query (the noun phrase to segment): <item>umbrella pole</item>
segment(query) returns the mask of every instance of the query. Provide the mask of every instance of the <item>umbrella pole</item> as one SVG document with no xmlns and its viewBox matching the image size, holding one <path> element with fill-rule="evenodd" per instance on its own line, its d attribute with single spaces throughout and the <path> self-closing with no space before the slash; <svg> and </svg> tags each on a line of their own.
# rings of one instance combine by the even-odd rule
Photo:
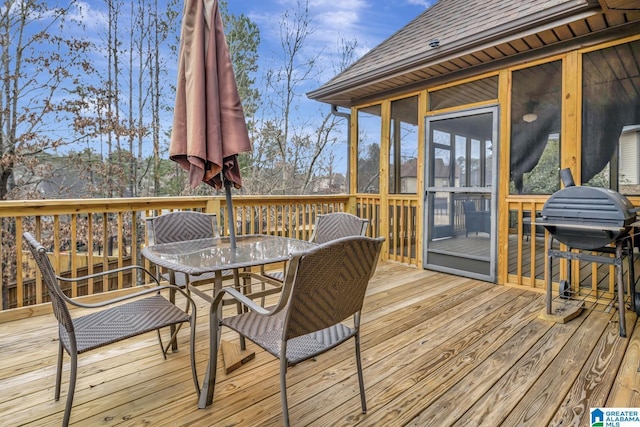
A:
<svg viewBox="0 0 640 427">
<path fill-rule="evenodd" d="M 225 190 L 227 208 L 228 216 L 228 224 L 230 239 L 230 245 L 232 249 L 236 249 L 236 245 L 235 222 L 232 202 L 231 191 L 231 182 L 223 177 Z"/>
<path fill-rule="evenodd" d="M 244 338 L 242 335 L 240 341 L 240 347 L 221 340 L 221 348 L 227 374 L 238 368 L 249 361 L 255 358 L 255 352 L 247 350 Z M 232 182 L 228 180 L 223 175 L 223 179 L 227 206 L 228 224 L 230 239 L 230 246 L 235 252 L 236 246 L 235 223 L 235 216 L 233 210 L 231 191 Z M 234 269 L 233 271 L 236 288 L 239 284 L 239 269 Z M 244 295 L 244 287 L 243 292 Z"/>
</svg>

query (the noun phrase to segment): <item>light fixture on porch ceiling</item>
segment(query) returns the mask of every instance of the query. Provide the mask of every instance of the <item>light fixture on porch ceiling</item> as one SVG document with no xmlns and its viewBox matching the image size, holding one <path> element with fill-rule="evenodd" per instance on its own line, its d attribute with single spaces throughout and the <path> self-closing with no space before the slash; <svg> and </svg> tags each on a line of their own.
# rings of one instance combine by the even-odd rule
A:
<svg viewBox="0 0 640 427">
<path fill-rule="evenodd" d="M 533 101 L 529 101 L 527 104 L 526 111 L 522 118 L 523 122 L 531 123 L 537 120 L 538 116 L 534 111 L 535 107 L 539 104 L 537 102 Z"/>
</svg>

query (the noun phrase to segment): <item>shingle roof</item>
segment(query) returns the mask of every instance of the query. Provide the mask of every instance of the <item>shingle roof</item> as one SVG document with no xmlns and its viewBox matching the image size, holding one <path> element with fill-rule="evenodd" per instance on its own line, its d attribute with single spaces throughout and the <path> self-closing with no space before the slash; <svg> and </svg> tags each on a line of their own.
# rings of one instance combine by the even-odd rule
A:
<svg viewBox="0 0 640 427">
<path fill-rule="evenodd" d="M 433 59 L 453 54 L 461 49 L 498 39 L 506 34 L 513 33 L 586 10 L 598 5 L 597 0 L 439 0 L 439 1 L 382 43 L 367 53 L 350 67 L 316 90 L 308 94 L 311 99 L 321 99 L 325 94 L 335 92 L 357 85 L 377 80 Z M 439 41 L 439 47 L 433 48 L 428 43 L 435 38 Z"/>
</svg>

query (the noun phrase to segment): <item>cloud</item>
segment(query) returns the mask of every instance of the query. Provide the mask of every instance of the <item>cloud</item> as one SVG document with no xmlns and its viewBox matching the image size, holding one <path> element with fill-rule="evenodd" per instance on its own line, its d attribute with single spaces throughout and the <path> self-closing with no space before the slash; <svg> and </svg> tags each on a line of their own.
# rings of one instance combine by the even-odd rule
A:
<svg viewBox="0 0 640 427">
<path fill-rule="evenodd" d="M 80 1 L 77 5 L 76 9 L 72 11 L 72 18 L 79 22 L 83 23 L 87 30 L 96 31 L 104 28 L 108 28 L 108 19 L 103 10 L 96 9 L 90 4 L 86 2 Z"/>
<path fill-rule="evenodd" d="M 304 90 L 314 89 L 334 77 L 342 63 L 341 53 L 342 41 L 349 44 L 357 40 L 354 60 L 359 58 L 408 23 L 436 0 L 405 0 L 400 3 L 391 3 L 384 0 L 308 0 L 310 27 L 311 32 L 304 41 L 304 48 L 301 52 L 305 59 L 316 58 L 317 72 Z M 236 13 L 244 13 L 259 26 L 261 35 L 260 60 L 262 70 L 281 66 L 283 54 L 280 42 L 283 14 L 289 10 L 290 19 L 299 4 L 304 5 L 304 0 L 264 0 L 243 9 L 238 6 Z"/>
<path fill-rule="evenodd" d="M 413 5 L 423 6 L 426 8 L 430 7 L 438 1 L 436 0 L 407 0 L 407 3 Z"/>
<path fill-rule="evenodd" d="M 350 38 L 357 36 L 359 38 L 368 32 L 362 16 L 371 5 L 364 0 L 347 0 L 343 1 L 327 0 L 309 0 L 309 15 L 311 22 L 310 27 L 314 33 L 309 37 L 308 41 L 313 44 L 335 41 L 337 34 Z M 280 26 L 273 23 L 280 23 L 285 11 L 294 11 L 299 0 L 277 0 L 278 8 L 273 8 L 267 12 L 255 13 L 250 13 L 249 17 L 259 25 L 263 39 L 268 43 L 272 41 L 278 42 L 280 35 Z"/>
</svg>

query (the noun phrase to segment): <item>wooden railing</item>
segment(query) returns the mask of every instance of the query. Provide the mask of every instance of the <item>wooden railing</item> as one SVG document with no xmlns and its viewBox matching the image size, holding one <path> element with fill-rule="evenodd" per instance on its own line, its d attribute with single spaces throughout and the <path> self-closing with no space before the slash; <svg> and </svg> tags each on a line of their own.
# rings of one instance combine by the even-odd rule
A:
<svg viewBox="0 0 640 427">
<path fill-rule="evenodd" d="M 135 263 L 150 265 L 140 256 L 140 249 L 147 243 L 144 218 L 176 210 L 195 210 L 218 214 L 222 235 L 228 234 L 228 217 L 225 197 L 220 196 L 207 197 L 136 198 L 26 201 L 8 201 L 0 203 L 2 279 L 2 292 L 0 296 L 0 307 L 4 310 L 38 304 L 49 301 L 41 279 L 23 241 L 22 232 L 29 231 L 50 250 L 51 259 L 57 272 L 70 277 L 77 277 Z M 272 234 L 309 239 L 317 214 L 341 211 L 357 213 L 355 199 L 347 195 L 324 196 L 233 196 L 237 234 Z M 76 284 L 67 289 L 71 297 L 94 294 L 117 289 L 131 287 L 147 282 L 148 278 L 136 276 L 122 276 Z M 369 233 L 378 235 L 379 225 Z"/>
<path fill-rule="evenodd" d="M 420 254 L 422 250 L 421 228 L 422 220 L 422 211 L 419 205 L 419 198 L 415 195 L 390 195 L 386 197 L 387 210 L 381 209 L 382 202 L 380 195 L 357 194 L 355 213 L 362 218 L 366 218 L 370 220 L 369 234 L 373 236 L 383 236 L 387 239 L 383 251 L 383 258 L 416 266 L 420 265 Z"/>
<path fill-rule="evenodd" d="M 418 264 L 418 252 L 423 249 L 418 244 L 422 239 L 417 239 L 420 234 L 418 230 L 418 225 L 422 223 L 421 210 L 418 205 L 418 200 L 417 196 L 399 196 L 395 195 L 388 197 L 387 202 L 389 206 L 389 219 L 388 223 L 389 227 L 388 238 L 388 259 L 397 261 L 414 265 Z"/>
<path fill-rule="evenodd" d="M 0 202 L 2 290 L 0 294 L 0 307 L 4 310 L 44 303 L 49 301 L 39 275 L 22 239 L 22 231 L 30 231 L 49 249 L 54 268 L 62 275 L 76 277 L 137 263 L 149 266 L 139 253 L 147 241 L 144 218 L 176 210 L 193 210 L 217 213 L 222 235 L 228 234 L 227 206 L 224 196 L 200 197 L 12 201 Z M 347 211 L 370 220 L 368 235 L 386 237 L 382 258 L 420 267 L 422 262 L 422 233 L 423 213 L 418 195 L 389 195 L 383 198 L 379 195 L 360 194 L 356 195 L 306 196 L 233 196 L 237 234 L 272 234 L 307 239 L 311 236 L 316 214 L 340 211 Z M 507 201 L 509 217 L 507 237 L 500 240 L 499 264 L 504 270 L 504 283 L 542 290 L 545 286 L 547 242 L 543 227 L 528 224 L 524 219 L 542 211 L 547 196 L 508 196 Z M 132 287 L 148 282 L 148 277 L 124 276 L 120 277 L 76 283 L 67 290 L 70 296 L 95 295 L 106 291 Z M 558 260 L 558 267 L 554 267 L 554 277 L 566 276 L 566 260 Z M 597 289 L 601 274 L 591 265 L 591 285 Z M 571 266 L 589 274 L 585 266 L 577 264 Z M 608 278 L 610 290 L 614 289 L 613 273 Z M 640 205 L 640 198 L 630 198 L 635 205 Z"/>
<path fill-rule="evenodd" d="M 506 265 L 508 283 L 534 288 L 545 289 L 545 276 L 547 268 L 546 260 L 547 246 L 547 240 L 545 236 L 545 230 L 539 226 L 535 226 L 535 218 L 542 209 L 547 198 L 543 197 L 534 198 L 529 196 L 527 199 L 515 199 L 508 202 L 509 221 L 507 245 L 506 250 L 498 255 L 504 259 L 510 259 Z M 527 223 L 533 219 L 533 224 Z"/>
<path fill-rule="evenodd" d="M 541 212 L 548 196 L 529 196 L 525 197 L 511 196 L 508 200 L 509 224 L 506 250 L 498 255 L 504 259 L 508 259 L 507 267 L 507 283 L 511 285 L 518 285 L 541 290 L 546 289 L 546 277 L 548 270 L 548 232 L 541 226 L 535 226 L 535 219 Z M 605 266 L 584 261 L 572 260 L 571 270 L 580 274 L 572 274 L 572 289 L 580 285 L 590 288 L 594 293 L 603 292 L 613 295 L 616 287 L 615 266 Z M 553 286 L 557 288 L 559 278 L 567 278 L 568 259 L 554 259 L 552 280 Z M 566 246 L 554 240 L 554 249 L 567 250 Z M 640 197 L 629 197 L 630 201 L 637 207 L 640 202 Z"/>
</svg>

